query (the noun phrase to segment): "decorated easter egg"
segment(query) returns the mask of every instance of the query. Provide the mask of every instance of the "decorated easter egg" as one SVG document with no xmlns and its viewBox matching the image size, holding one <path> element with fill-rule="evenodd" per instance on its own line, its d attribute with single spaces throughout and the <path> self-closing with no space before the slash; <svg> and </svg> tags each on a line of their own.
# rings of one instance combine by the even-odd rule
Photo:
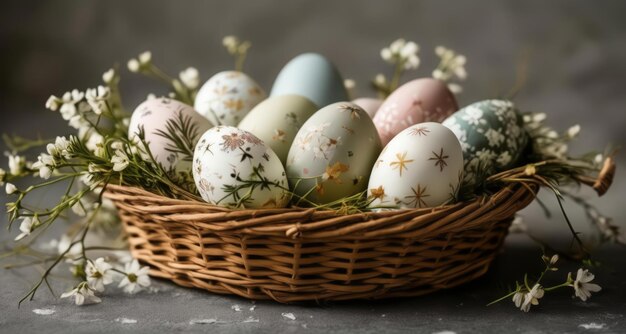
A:
<svg viewBox="0 0 626 334">
<path fill-rule="evenodd" d="M 342 78 L 335 66 L 325 57 L 319 54 L 313 53 L 307 53 L 297 56 L 285 65 L 276 78 L 271 91 L 271 96 L 277 96 L 291 94 L 300 95 L 309 99 L 318 106 L 323 107 L 335 102 L 344 101 L 348 99 L 347 92 Z"/>
<path fill-rule="evenodd" d="M 381 149 L 381 143 L 371 119 L 361 107 L 349 102 L 339 102 L 327 106 L 321 109 L 308 119 L 297 134 L 289 151 L 286 168 L 292 190 L 297 196 L 306 197 L 307 202 L 301 200 L 300 205 L 310 204 L 307 200 L 314 203 L 327 203 L 356 194 L 366 189 L 369 175 L 373 164 Z"/>
<path fill-rule="evenodd" d="M 194 105 L 195 109 L 215 125 L 225 125 L 236 126 L 244 117 L 249 111 L 266 97 L 265 93 L 255 81 L 244 73 L 236 71 L 225 71 L 217 74 L 210 78 L 200 89 L 197 94 Z"/>
<path fill-rule="evenodd" d="M 401 86 L 392 93 L 381 105 L 374 118 L 374 122 L 377 128 L 383 144 L 386 145 L 393 137 L 406 128 L 414 124 L 426 122 L 440 122 L 459 109 L 454 95 L 442 81 L 431 78 L 423 78 L 411 81 Z"/>
<path fill-rule="evenodd" d="M 523 119 L 514 106 L 513 102 L 502 100 L 486 100 L 475 103 L 463 108 L 445 120 L 443 124 L 454 132 L 461 144 L 463 150 L 465 162 L 464 184 L 470 188 L 483 182 L 488 176 L 516 165 L 520 159 L 528 141 L 528 136 L 523 127 Z"/>
<path fill-rule="evenodd" d="M 290 147 L 298 131 L 305 121 L 318 110 L 318 107 L 307 98 L 297 95 L 283 95 L 270 97 L 256 106 L 238 125 L 239 128 L 250 132 L 265 142 L 277 155 L 283 164 L 285 164 Z"/>
<path fill-rule="evenodd" d="M 193 148 L 204 132 L 213 126 L 210 121 L 203 117 L 190 106 L 173 99 L 165 98 L 153 98 L 141 103 L 134 111 L 130 120 L 128 132 L 130 140 L 139 141 L 139 133 L 143 130 L 146 142 L 155 160 L 162 165 L 166 171 L 190 172 L 193 158 Z"/>
<path fill-rule="evenodd" d="M 286 206 L 289 201 L 288 183 L 283 165 L 273 151 L 261 140 L 249 132 L 228 126 L 217 126 L 205 132 L 200 139 L 194 150 L 193 163 L 193 177 L 199 192 L 203 199 L 212 204 L 232 208 L 273 208 Z"/>
<path fill-rule="evenodd" d="M 461 146 L 454 133 L 443 125 L 433 122 L 414 124 L 401 132 L 390 141 L 378 158 L 371 173 L 368 186 L 368 196 L 372 201 L 369 207 L 416 208 L 434 207 L 454 202 L 462 181 L 463 169 L 463 154 Z"/>
<path fill-rule="evenodd" d="M 380 99 L 374 98 L 363 97 L 361 98 L 357 98 L 351 102 L 359 106 L 366 111 L 366 112 L 369 116 L 373 118 L 375 114 L 378 110 L 382 104 L 384 102 Z"/>
</svg>

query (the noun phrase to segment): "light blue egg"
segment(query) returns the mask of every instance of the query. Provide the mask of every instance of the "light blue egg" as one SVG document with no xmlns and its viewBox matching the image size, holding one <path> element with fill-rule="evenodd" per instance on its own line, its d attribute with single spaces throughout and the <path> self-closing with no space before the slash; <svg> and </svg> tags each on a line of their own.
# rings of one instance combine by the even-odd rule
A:
<svg viewBox="0 0 626 334">
<path fill-rule="evenodd" d="M 319 54 L 313 53 L 305 53 L 294 58 L 288 63 L 283 68 L 278 75 L 272 88 L 271 96 L 277 96 L 291 94 L 303 96 L 309 99 L 319 106 L 323 107 L 336 102 L 348 100 L 348 96 L 341 76 L 335 66 L 325 57 Z"/>
</svg>

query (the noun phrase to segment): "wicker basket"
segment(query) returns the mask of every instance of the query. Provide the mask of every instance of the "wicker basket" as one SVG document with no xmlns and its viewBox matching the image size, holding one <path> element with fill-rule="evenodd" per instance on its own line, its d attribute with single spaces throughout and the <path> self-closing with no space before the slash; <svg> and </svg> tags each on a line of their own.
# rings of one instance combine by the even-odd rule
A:
<svg viewBox="0 0 626 334">
<path fill-rule="evenodd" d="M 236 211 L 199 202 L 171 199 L 138 188 L 108 185 L 104 195 L 115 202 L 124 225 L 133 255 L 151 267 L 151 276 L 168 279 L 182 286 L 199 288 L 222 294 L 233 294 L 252 299 L 272 299 L 279 302 L 318 301 L 416 296 L 466 283 L 484 274 L 503 243 L 514 215 L 534 199 L 540 184 L 529 178 L 528 182 L 510 183 L 492 195 L 469 202 L 434 208 L 340 215 L 336 212 L 297 208 Z M 599 177 L 580 181 L 594 186 L 600 194 L 607 190 L 615 168 L 614 163 L 611 171 L 604 170 Z"/>
</svg>

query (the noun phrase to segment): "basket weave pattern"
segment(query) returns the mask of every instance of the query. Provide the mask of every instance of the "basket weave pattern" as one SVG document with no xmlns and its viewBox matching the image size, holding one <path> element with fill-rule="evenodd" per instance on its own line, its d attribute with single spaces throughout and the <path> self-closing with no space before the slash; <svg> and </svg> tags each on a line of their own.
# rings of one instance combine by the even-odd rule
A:
<svg viewBox="0 0 626 334">
<path fill-rule="evenodd" d="M 459 285 L 474 279 L 485 273 L 503 242 L 514 214 L 534 200 L 538 185 L 508 184 L 494 195 L 469 202 L 435 208 L 363 213 L 344 215 L 331 211 L 298 208 L 251 210 L 232 210 L 199 202 L 171 199 L 138 188 L 108 185 L 104 195 L 116 204 L 128 236 L 133 256 L 150 266 L 152 276 L 169 279 L 182 286 L 201 288 L 215 293 L 239 295 L 251 299 L 273 299 L 279 302 L 316 301 L 416 296 Z"/>
</svg>

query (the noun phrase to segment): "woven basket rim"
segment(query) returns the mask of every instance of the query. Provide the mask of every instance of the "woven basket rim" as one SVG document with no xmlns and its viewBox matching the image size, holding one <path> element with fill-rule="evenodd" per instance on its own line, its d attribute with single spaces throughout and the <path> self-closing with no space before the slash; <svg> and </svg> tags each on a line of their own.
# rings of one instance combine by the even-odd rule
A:
<svg viewBox="0 0 626 334">
<path fill-rule="evenodd" d="M 351 235 L 357 239 L 364 239 L 405 234 L 422 227 L 419 220 L 412 225 L 405 223 L 419 217 L 426 217 L 438 223 L 433 228 L 445 229 L 447 222 L 457 222 L 455 228 L 471 228 L 471 224 L 476 222 L 480 216 L 487 215 L 486 219 L 504 218 L 524 207 L 535 198 L 539 186 L 535 184 L 523 185 L 519 183 L 512 183 L 504 186 L 493 194 L 481 196 L 473 200 L 431 208 L 403 209 L 383 211 L 371 211 L 349 214 L 341 214 L 334 210 L 296 207 L 272 209 L 231 209 L 217 206 L 204 202 L 180 199 L 174 199 L 137 187 L 121 185 L 107 185 L 104 196 L 115 201 L 119 207 L 125 201 L 132 201 L 134 209 L 153 214 L 163 214 L 163 223 L 171 222 L 197 224 L 200 228 L 215 232 L 226 233 L 236 233 L 246 235 L 274 235 L 281 234 L 289 238 L 330 239 L 340 236 L 347 237 Z M 514 207 L 505 207 L 506 203 L 515 203 Z M 467 221 L 467 226 L 457 223 Z M 138 202 L 145 201 L 146 205 L 142 206 Z M 310 221 L 307 223 L 300 223 L 301 220 Z"/>
</svg>

